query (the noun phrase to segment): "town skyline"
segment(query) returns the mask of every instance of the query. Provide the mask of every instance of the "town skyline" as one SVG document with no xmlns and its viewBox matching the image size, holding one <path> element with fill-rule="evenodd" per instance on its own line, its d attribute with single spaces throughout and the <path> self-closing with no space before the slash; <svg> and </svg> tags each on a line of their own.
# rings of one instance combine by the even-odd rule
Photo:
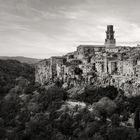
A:
<svg viewBox="0 0 140 140">
<path fill-rule="evenodd" d="M 105 40 L 105 36 L 106 26 L 111 24 L 114 25 L 115 35 L 117 45 L 131 46 L 135 46 L 140 43 L 139 35 L 140 33 L 140 23 L 138 18 L 139 14 L 139 8 L 140 2 L 137 0 L 132 1 L 128 0 L 120 0 L 116 1 L 112 0 L 92 0 L 79 0 L 75 1 L 73 0 L 69 1 L 65 0 L 53 0 L 51 1 L 47 0 L 43 1 L 39 0 L 23 0 L 19 1 L 15 0 L 0 0 L 1 3 L 0 8 L 0 47 L 1 49 L 0 56 L 21 56 L 39 58 L 48 58 L 52 56 L 60 56 L 70 52 L 75 51 L 76 46 L 83 44 L 104 45 Z"/>
</svg>

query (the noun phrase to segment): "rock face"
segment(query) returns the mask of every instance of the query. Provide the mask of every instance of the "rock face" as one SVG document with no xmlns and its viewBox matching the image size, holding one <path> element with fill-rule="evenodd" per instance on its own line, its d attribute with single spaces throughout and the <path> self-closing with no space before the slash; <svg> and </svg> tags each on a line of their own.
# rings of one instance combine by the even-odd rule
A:
<svg viewBox="0 0 140 140">
<path fill-rule="evenodd" d="M 52 57 L 49 59 L 40 61 L 36 66 L 36 81 L 42 84 L 44 84 L 51 81 L 60 81 L 63 83 L 67 83 L 68 86 L 75 86 L 89 84 L 93 84 L 96 76 L 101 77 L 101 78 L 106 76 L 110 77 L 110 81 L 107 83 L 117 86 L 117 87 L 121 85 L 118 84 L 120 79 L 122 80 L 127 78 L 131 78 L 135 77 L 135 79 L 139 79 L 140 75 L 139 73 L 140 69 L 140 47 L 118 46 L 116 46 L 116 42 L 114 38 L 114 35 L 113 26 L 108 24 L 106 34 L 105 45 L 80 45 L 78 46 L 76 51 L 74 52 L 69 53 L 62 57 Z M 114 79 L 116 80 L 113 84 L 112 80 Z M 79 72 L 76 71 L 78 70 Z"/>
<path fill-rule="evenodd" d="M 43 60 L 41 61 L 36 65 L 35 70 L 35 78 L 36 82 L 38 82 L 42 84 L 46 84 L 44 83 L 49 82 L 50 76 L 50 72 L 51 68 L 50 64 L 50 60 Z"/>
</svg>

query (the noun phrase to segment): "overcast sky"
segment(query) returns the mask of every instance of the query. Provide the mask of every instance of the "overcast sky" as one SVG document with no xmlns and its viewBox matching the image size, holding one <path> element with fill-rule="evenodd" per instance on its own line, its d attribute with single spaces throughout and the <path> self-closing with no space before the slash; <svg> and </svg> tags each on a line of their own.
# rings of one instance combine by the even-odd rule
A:
<svg viewBox="0 0 140 140">
<path fill-rule="evenodd" d="M 76 50 L 77 45 L 82 44 L 104 44 L 106 26 L 109 24 L 113 24 L 114 26 L 116 40 L 118 45 L 137 45 L 140 41 L 140 0 L 0 0 L 0 55 L 5 56 L 24 56 L 40 58 L 47 58 L 56 55 L 60 55 Z"/>
</svg>

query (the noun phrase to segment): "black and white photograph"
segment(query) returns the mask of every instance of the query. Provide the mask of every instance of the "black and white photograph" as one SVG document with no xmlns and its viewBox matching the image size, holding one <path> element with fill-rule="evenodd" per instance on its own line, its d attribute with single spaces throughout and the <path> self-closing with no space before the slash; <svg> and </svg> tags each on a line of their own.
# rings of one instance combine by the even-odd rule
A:
<svg viewBox="0 0 140 140">
<path fill-rule="evenodd" d="M 140 140 L 140 0 L 0 0 L 0 140 Z"/>
</svg>

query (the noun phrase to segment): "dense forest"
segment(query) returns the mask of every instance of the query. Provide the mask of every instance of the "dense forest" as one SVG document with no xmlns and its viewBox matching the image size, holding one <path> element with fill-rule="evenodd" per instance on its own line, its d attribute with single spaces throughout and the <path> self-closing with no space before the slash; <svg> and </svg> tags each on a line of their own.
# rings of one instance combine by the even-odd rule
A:
<svg viewBox="0 0 140 140">
<path fill-rule="evenodd" d="M 60 86 L 58 82 L 45 85 L 41 85 L 34 82 L 34 67 L 27 64 L 23 64 L 17 61 L 9 60 L 7 61 L 0 61 L 1 93 L 4 93 L 3 97 L 0 101 L 0 140 L 140 140 L 140 134 L 139 130 L 140 124 L 140 104 L 140 96 L 134 97 L 129 98 L 124 96 L 124 92 L 112 86 L 102 87 L 96 85 L 89 85 L 86 87 L 73 87 L 65 89 Z"/>
<path fill-rule="evenodd" d="M 34 67 L 35 66 L 24 63 L 20 63 L 19 61 L 15 60 L 0 60 L 0 94 L 1 96 L 6 94 L 11 88 L 15 86 L 16 78 L 21 77 L 19 76 L 23 77 L 32 82 L 34 81 Z"/>
</svg>

